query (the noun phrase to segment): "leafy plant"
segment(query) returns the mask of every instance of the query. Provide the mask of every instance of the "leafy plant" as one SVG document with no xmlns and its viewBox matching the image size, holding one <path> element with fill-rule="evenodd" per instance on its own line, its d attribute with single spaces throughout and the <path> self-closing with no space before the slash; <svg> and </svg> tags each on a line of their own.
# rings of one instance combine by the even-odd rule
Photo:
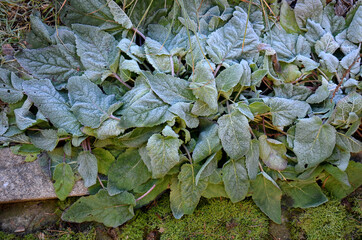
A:
<svg viewBox="0 0 362 240">
<path fill-rule="evenodd" d="M 64 213 L 62 219 L 74 222 L 97 221 L 113 227 L 119 226 L 134 216 L 133 210 L 149 203 L 170 187 L 170 206 L 176 219 L 193 212 L 201 198 L 228 197 L 235 203 L 250 195 L 261 210 L 276 223 L 281 223 L 281 195 L 291 198 L 291 206 L 303 208 L 318 206 L 328 200 L 320 188 L 328 189 L 336 198 L 343 198 L 362 184 L 361 163 L 350 161 L 350 153 L 360 152 L 362 148 L 359 129 L 362 110 L 360 53 L 362 8 L 358 5 L 348 13 L 346 18 L 334 15 L 333 2 L 327 5 L 322 1 L 298 1 L 293 11 L 286 1 L 279 3 L 256 1 L 245 3 L 236 1 L 196 0 L 163 1 L 159 0 L 133 1 L 120 6 L 112 0 L 69 0 L 61 7 L 60 18 L 64 26 L 51 27 L 42 23 L 36 14 L 32 16 L 32 30 L 26 38 L 30 48 L 19 51 L 15 56 L 19 65 L 4 65 L 0 72 L 0 98 L 3 103 L 0 118 L 0 140 L 19 154 L 39 154 L 38 159 L 45 172 L 53 178 L 55 192 L 60 199 L 65 199 L 70 192 L 76 179 L 82 177 L 92 196 L 82 197 Z"/>
</svg>

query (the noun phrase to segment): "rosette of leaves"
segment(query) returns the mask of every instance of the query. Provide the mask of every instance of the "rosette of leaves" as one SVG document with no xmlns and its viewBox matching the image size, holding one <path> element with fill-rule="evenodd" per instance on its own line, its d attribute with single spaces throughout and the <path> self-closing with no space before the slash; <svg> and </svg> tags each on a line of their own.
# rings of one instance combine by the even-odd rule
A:
<svg viewBox="0 0 362 240">
<path fill-rule="evenodd" d="M 324 188 L 337 198 L 343 198 L 361 185 L 361 164 L 350 160 L 350 154 L 361 152 L 360 129 L 362 104 L 360 63 L 362 7 L 357 5 L 344 17 L 334 15 L 333 2 L 327 5 L 321 1 L 298 1 L 293 10 L 286 1 L 271 4 L 266 10 L 263 1 L 251 1 L 247 4 L 236 1 L 192 0 L 164 1 L 135 1 L 126 5 L 119 5 L 111 0 L 69 0 L 61 8 L 60 19 L 63 25 L 56 27 L 44 25 L 36 14 L 31 17 L 32 29 L 27 38 L 29 47 L 18 52 L 15 57 L 19 65 L 18 71 L 9 70 L 6 64 L 0 70 L 0 97 L 1 101 L 0 140 L 20 154 L 36 154 L 44 170 L 54 181 L 55 192 L 62 201 L 66 198 L 77 179 L 82 178 L 91 195 L 79 199 L 62 215 L 64 220 L 73 222 L 96 221 L 112 227 L 119 226 L 134 216 L 134 209 L 146 205 L 169 188 L 171 208 L 176 219 L 193 212 L 201 197 L 228 197 L 235 203 L 251 196 L 260 209 L 276 223 L 281 223 L 281 197 L 287 197 L 289 206 L 304 208 L 318 206 L 328 200 L 320 188 Z M 281 9 L 267 15 L 271 9 Z"/>
</svg>

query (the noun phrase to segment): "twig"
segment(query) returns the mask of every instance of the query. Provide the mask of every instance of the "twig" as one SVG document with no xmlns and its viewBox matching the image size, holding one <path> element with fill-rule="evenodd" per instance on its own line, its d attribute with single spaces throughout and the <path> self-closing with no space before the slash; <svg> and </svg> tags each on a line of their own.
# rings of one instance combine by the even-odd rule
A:
<svg viewBox="0 0 362 240">
<path fill-rule="evenodd" d="M 139 35 L 145 40 L 146 40 L 146 37 L 142 34 L 144 33 L 141 33 L 138 29 L 133 27 L 132 30 Z"/>
<path fill-rule="evenodd" d="M 113 73 L 112 76 L 114 77 L 119 81 L 125 86 L 129 89 L 132 89 L 132 87 L 130 86 L 125 82 L 115 73 Z"/>
<path fill-rule="evenodd" d="M 183 148 L 184 148 L 188 156 L 190 162 L 192 165 L 192 160 L 191 155 L 189 151 L 185 145 L 183 143 Z"/>
<path fill-rule="evenodd" d="M 100 184 L 103 189 L 105 188 L 101 180 L 97 174 L 97 178 Z"/>
<path fill-rule="evenodd" d="M 115 117 L 115 116 L 111 114 L 110 116 L 109 114 L 109 118 L 119 121 L 121 121 L 121 119 L 117 117 Z"/>
<path fill-rule="evenodd" d="M 138 201 L 139 201 L 148 195 L 156 186 L 156 184 L 154 184 L 147 192 L 135 200 Z"/>
<path fill-rule="evenodd" d="M 220 63 L 215 70 L 213 74 L 214 76 L 215 78 L 222 65 L 222 63 Z"/>
<path fill-rule="evenodd" d="M 174 66 L 173 57 L 174 56 L 170 55 L 170 59 L 171 69 L 171 75 L 174 76 L 175 75 L 174 70 Z"/>
</svg>

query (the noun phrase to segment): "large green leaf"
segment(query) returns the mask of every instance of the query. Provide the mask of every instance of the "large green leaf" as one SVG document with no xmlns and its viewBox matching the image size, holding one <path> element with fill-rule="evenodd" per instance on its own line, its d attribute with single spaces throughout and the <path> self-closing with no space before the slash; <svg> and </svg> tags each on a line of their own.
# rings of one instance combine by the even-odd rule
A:
<svg viewBox="0 0 362 240">
<path fill-rule="evenodd" d="M 110 167 L 108 171 L 108 186 L 107 184 L 108 193 L 112 196 L 121 192 L 126 191 L 130 191 L 136 187 L 146 182 L 151 176 L 146 166 L 142 160 L 141 157 L 136 149 L 129 149 L 120 155 L 117 159 Z"/>
<path fill-rule="evenodd" d="M 252 193 L 252 197 L 257 206 L 272 220 L 276 223 L 281 224 L 281 202 L 282 192 L 278 186 L 272 178 L 264 172 L 259 173 L 256 178 L 256 179 L 251 181 Z"/>
<path fill-rule="evenodd" d="M 223 152 L 219 151 L 209 156 L 211 157 L 207 158 L 205 162 L 202 166 L 197 173 L 195 180 L 196 180 L 196 185 L 197 185 L 200 179 L 204 179 L 208 177 L 213 174 L 213 172 L 217 169 L 217 165 L 218 161 L 222 158 L 222 153 Z"/>
<path fill-rule="evenodd" d="M 259 42 L 259 38 L 255 32 L 250 22 L 247 22 L 248 17 L 246 12 L 240 7 L 236 7 L 236 11 L 233 12 L 233 16 L 228 23 L 214 32 L 210 34 L 210 35 L 207 41 L 207 47 L 206 47 L 208 55 L 210 56 L 214 63 L 219 64 L 225 61 L 235 59 L 239 59 L 244 56 L 248 54 L 255 53 Z"/>
<path fill-rule="evenodd" d="M 69 195 L 72 190 L 75 183 L 75 179 L 74 174 L 71 167 L 66 163 L 60 163 L 55 167 L 53 175 L 54 184 L 54 190 L 58 198 L 62 201 L 64 201 L 68 195 Z"/>
<path fill-rule="evenodd" d="M 148 154 L 151 159 L 152 177 L 155 178 L 160 178 L 166 175 L 172 167 L 173 168 L 178 162 L 179 164 L 180 158 L 178 152 L 181 142 L 178 138 L 174 137 L 167 136 L 163 136 L 160 134 L 155 134 L 148 140 L 147 147 Z"/>
<path fill-rule="evenodd" d="M 239 83 L 244 72 L 244 67 L 240 64 L 236 64 L 220 72 L 220 74 L 216 77 L 215 81 L 216 81 L 217 90 L 223 92 L 228 92 L 232 89 Z"/>
<path fill-rule="evenodd" d="M 342 124 L 346 124 L 349 116 L 349 114 L 353 112 L 357 114 L 361 113 L 362 109 L 362 96 L 359 94 L 355 92 L 351 92 L 345 97 L 340 100 L 337 104 L 333 114 L 332 119 L 333 119 L 332 124 L 338 125 Z"/>
<path fill-rule="evenodd" d="M 251 136 L 250 134 L 248 120 L 243 114 L 238 111 L 235 111 L 230 114 L 224 115 L 218 119 L 219 128 L 218 129 L 218 134 L 222 144 L 224 150 L 231 158 L 235 159 L 239 159 L 245 155 L 249 149 L 251 140 Z"/>
<path fill-rule="evenodd" d="M 358 140 L 351 136 L 347 136 L 347 135 L 340 132 L 337 132 L 336 137 L 336 145 L 337 145 L 343 149 L 350 152 L 357 153 L 361 151 L 362 151 L 362 143 Z"/>
<path fill-rule="evenodd" d="M 172 179 L 170 189 L 171 189 L 170 194 L 170 205 L 173 215 L 176 219 L 180 219 L 184 214 L 183 207 L 183 200 L 182 200 L 180 184 L 179 180 L 176 177 Z"/>
<path fill-rule="evenodd" d="M 173 77 L 169 75 L 159 73 L 155 75 L 148 72 L 143 73 L 146 77 L 150 85 L 152 90 L 165 102 L 172 105 L 179 102 L 191 102 L 195 100 L 195 98 L 192 93 L 191 89 L 189 87 L 189 82 L 179 78 Z"/>
<path fill-rule="evenodd" d="M 128 192 L 124 192 L 120 194 L 113 196 L 109 196 L 106 190 L 101 190 L 95 195 L 81 198 L 76 202 L 68 209 L 64 212 L 62 216 L 62 220 L 71 222 L 75 222 L 80 223 L 86 221 L 94 221 L 102 223 L 108 227 L 117 227 L 121 225 L 125 222 L 129 220 L 134 216 L 133 207 L 136 203 L 134 196 Z"/>
<path fill-rule="evenodd" d="M 115 69 L 111 69 L 111 65 L 115 62 L 117 57 L 119 57 L 119 50 L 117 47 L 117 42 L 113 36 L 103 31 L 97 27 L 86 25 L 77 24 L 73 24 L 72 27 L 75 32 L 76 36 L 76 40 L 77 52 L 83 65 L 88 72 L 87 76 L 94 80 L 99 80 L 102 76 L 102 80 L 116 70 Z"/>
<path fill-rule="evenodd" d="M 182 209 L 184 214 L 192 214 L 197 205 L 198 204 L 201 197 L 201 193 L 205 190 L 207 186 L 207 182 L 204 180 L 200 180 L 196 186 L 195 174 L 195 170 L 194 167 L 190 164 L 184 164 L 183 166 L 182 164 L 180 175 L 179 173 L 178 178 L 180 182 L 180 190 L 182 201 Z"/>
<path fill-rule="evenodd" d="M 192 108 L 192 104 L 190 103 L 182 102 L 178 102 L 170 107 L 169 110 L 171 112 L 175 114 L 185 121 L 187 127 L 192 128 L 196 128 L 199 124 L 199 120 L 195 115 L 191 113 Z"/>
<path fill-rule="evenodd" d="M 96 148 L 92 150 L 92 152 L 96 158 L 97 160 L 98 172 L 102 174 L 107 175 L 108 173 L 108 171 L 112 164 L 115 160 L 115 158 L 108 150 L 101 148 Z"/>
<path fill-rule="evenodd" d="M 47 121 L 45 117 L 38 111 L 36 115 L 29 111 L 33 104 L 28 98 L 23 104 L 21 108 L 18 108 L 14 110 L 15 118 L 17 126 L 20 130 L 24 130 L 30 127 L 45 121 Z"/>
<path fill-rule="evenodd" d="M 355 14 L 352 21 L 349 26 L 347 30 L 347 38 L 352 42 L 358 44 L 361 42 L 362 42 L 362 7 L 360 6 L 359 5 L 358 9 Z"/>
<path fill-rule="evenodd" d="M 47 117 L 54 126 L 58 128 L 62 128 L 68 132 L 74 135 L 80 136 L 82 134 L 80 130 L 80 124 L 76 118 L 71 111 L 66 101 L 55 89 L 50 80 L 37 80 L 32 80 L 26 81 L 23 83 L 23 87 L 26 94 L 34 103 L 45 117 Z"/>
<path fill-rule="evenodd" d="M 96 184 L 98 171 L 97 160 L 95 156 L 91 153 L 88 151 L 83 151 L 78 155 L 77 160 L 79 166 L 78 167 L 78 171 L 79 173 L 82 177 L 84 181 L 84 186 L 89 187 L 95 184 Z"/>
<path fill-rule="evenodd" d="M 223 175 L 223 180 L 225 188 L 225 190 L 228 196 L 233 203 L 238 202 L 244 199 L 246 196 L 248 192 L 249 188 L 249 184 L 248 175 L 246 170 L 244 166 L 244 161 L 240 159 L 241 160 L 236 160 L 230 159 L 228 162 L 223 165 L 222 173 Z"/>
<path fill-rule="evenodd" d="M 295 208 L 302 208 L 315 207 L 320 205 L 328 201 L 327 197 L 323 193 L 321 189 L 317 183 L 313 182 L 295 181 L 290 182 L 281 182 L 281 186 L 283 193 L 290 197 L 292 201 L 291 206 Z"/>
<path fill-rule="evenodd" d="M 308 18 L 309 19 L 318 22 L 322 21 L 323 6 L 321 1 L 319 0 L 299 0 L 295 6 L 294 10 L 296 19 L 298 25 L 301 29 L 305 29 L 306 23 Z"/>
<path fill-rule="evenodd" d="M 73 77 L 69 79 L 67 86 L 68 90 L 68 95 L 72 106 L 71 110 L 80 122 L 85 126 L 93 128 L 98 128 L 104 120 L 114 113 L 113 112 L 119 108 L 122 103 L 116 101 L 114 95 L 105 95 L 100 88 L 89 80 L 85 78 L 81 77 Z"/>
<path fill-rule="evenodd" d="M 245 163 L 249 178 L 250 179 L 255 179 L 259 171 L 259 142 L 257 139 L 253 139 L 250 144 L 250 147 L 247 153 L 246 154 Z"/>
<path fill-rule="evenodd" d="M 32 143 L 35 146 L 46 151 L 50 151 L 54 150 L 54 149 L 58 143 L 58 140 L 57 131 L 52 129 L 45 129 L 38 131 L 29 133 L 28 135 Z"/>
<path fill-rule="evenodd" d="M 193 161 L 197 163 L 201 161 L 215 152 L 221 145 L 220 140 L 218 136 L 218 125 L 216 124 L 212 124 L 212 125 L 208 127 L 200 133 L 200 134 L 195 147 L 192 154 Z"/>
<path fill-rule="evenodd" d="M 158 133 L 162 130 L 162 126 L 155 126 L 157 127 L 143 128 L 139 128 L 141 127 L 136 128 L 129 132 L 119 137 L 118 140 L 122 142 L 125 146 L 130 147 L 138 147 L 147 142 L 148 140 L 153 134 Z"/>
<path fill-rule="evenodd" d="M 291 8 L 286 0 L 282 0 L 282 2 L 280 12 L 280 23 L 287 33 L 297 33 L 301 32 L 301 31 L 296 21 L 295 13 L 294 12 L 292 8 Z"/>
<path fill-rule="evenodd" d="M 293 150 L 297 157 L 298 161 L 296 168 L 298 172 L 304 171 L 304 170 L 315 166 L 322 162 L 332 154 L 334 147 L 336 143 L 336 132 L 335 128 L 328 124 L 323 124 L 322 120 L 315 116 L 314 117 L 300 120 L 296 125 L 295 135 L 294 146 Z"/>
<path fill-rule="evenodd" d="M 7 103 L 15 103 L 19 101 L 23 98 L 22 88 L 22 84 L 23 80 L 16 76 L 14 72 L 8 72 L 10 71 L 0 68 L 0 97 L 1 101 L 3 101 Z"/>
</svg>

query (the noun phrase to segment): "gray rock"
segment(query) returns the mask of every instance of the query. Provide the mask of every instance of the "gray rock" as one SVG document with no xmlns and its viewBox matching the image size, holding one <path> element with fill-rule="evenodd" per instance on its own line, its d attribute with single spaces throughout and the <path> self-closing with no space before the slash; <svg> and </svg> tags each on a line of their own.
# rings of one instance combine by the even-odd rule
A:
<svg viewBox="0 0 362 240">
<path fill-rule="evenodd" d="M 23 201 L 29 201 L 51 199 L 57 198 L 54 192 L 53 185 L 50 179 L 42 173 L 41 169 L 37 161 L 31 162 L 30 163 L 24 162 L 24 157 L 22 156 L 14 155 L 9 148 L 0 149 L 0 203 L 5 203 Z M 71 196 L 82 196 L 88 194 L 87 188 L 85 188 L 82 181 L 78 181 L 75 185 L 70 195 Z"/>
</svg>

